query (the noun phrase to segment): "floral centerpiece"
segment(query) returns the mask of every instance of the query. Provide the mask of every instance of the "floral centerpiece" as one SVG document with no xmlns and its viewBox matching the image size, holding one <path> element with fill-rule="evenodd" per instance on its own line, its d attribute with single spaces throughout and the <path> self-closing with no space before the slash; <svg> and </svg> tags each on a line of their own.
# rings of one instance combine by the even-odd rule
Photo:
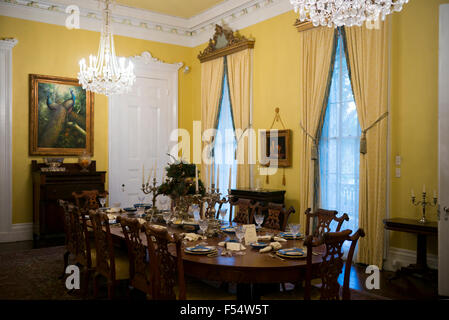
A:
<svg viewBox="0 0 449 320">
<path fill-rule="evenodd" d="M 158 187 L 158 194 L 162 194 L 170 197 L 174 202 L 175 210 L 183 217 L 189 216 L 187 212 L 189 207 L 193 202 L 194 195 L 204 196 L 206 190 L 202 182 L 198 177 L 198 194 L 196 191 L 196 183 L 195 179 L 196 173 L 196 165 L 177 160 L 175 162 L 170 164 L 165 168 L 166 172 L 166 177 L 164 182 Z"/>
</svg>

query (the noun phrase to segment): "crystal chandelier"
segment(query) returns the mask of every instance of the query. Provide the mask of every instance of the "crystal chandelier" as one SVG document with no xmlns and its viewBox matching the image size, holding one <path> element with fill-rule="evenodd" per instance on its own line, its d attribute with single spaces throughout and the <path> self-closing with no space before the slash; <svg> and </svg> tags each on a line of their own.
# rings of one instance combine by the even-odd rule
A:
<svg viewBox="0 0 449 320">
<path fill-rule="evenodd" d="M 133 71 L 134 65 L 130 60 L 126 67 L 126 59 L 122 57 L 118 62 L 115 52 L 113 35 L 111 25 L 111 10 L 110 8 L 111 0 L 100 0 L 106 4 L 103 13 L 103 24 L 101 34 L 100 44 L 97 56 L 89 55 L 89 66 L 87 66 L 84 58 L 79 62 L 80 68 L 78 75 L 79 82 L 84 89 L 97 93 L 107 95 L 120 94 L 129 92 L 135 80 L 135 76 Z"/>
<path fill-rule="evenodd" d="M 404 4 L 408 3 L 409 0 L 289 0 L 293 6 L 296 13 L 299 11 L 299 21 L 311 21 L 314 26 L 326 26 L 330 27 L 351 26 L 360 26 L 366 21 L 377 21 L 380 17 L 383 21 L 387 15 L 397 11 L 401 11 Z"/>
</svg>

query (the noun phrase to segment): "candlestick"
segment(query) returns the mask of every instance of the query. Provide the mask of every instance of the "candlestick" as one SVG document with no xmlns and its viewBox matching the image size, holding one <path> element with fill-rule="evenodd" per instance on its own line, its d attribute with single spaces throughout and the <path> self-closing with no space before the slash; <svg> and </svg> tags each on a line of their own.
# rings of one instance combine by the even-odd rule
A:
<svg viewBox="0 0 449 320">
<path fill-rule="evenodd" d="M 218 164 L 217 167 L 217 182 L 216 184 L 217 192 L 219 192 L 219 188 L 220 184 L 219 185 L 220 171 L 220 164 Z"/>
<path fill-rule="evenodd" d="M 214 188 L 215 182 L 215 159 L 213 159 L 212 165 L 211 180 L 211 188 Z"/>
<path fill-rule="evenodd" d="M 414 191 L 415 190 L 411 189 L 411 196 L 414 197 L 415 197 Z"/>
<path fill-rule="evenodd" d="M 422 200 L 417 202 L 413 192 L 412 193 L 412 204 L 416 206 L 422 206 L 422 216 L 420 220 L 418 221 L 421 223 L 425 223 L 427 222 L 426 217 L 426 207 L 428 206 L 435 207 L 437 204 L 438 199 L 437 198 L 435 192 L 434 194 L 433 203 L 429 201 L 426 200 L 426 197 L 425 186 L 424 186 L 422 194 Z"/>
<path fill-rule="evenodd" d="M 142 166 L 142 186 L 145 182 L 143 181 L 145 180 L 144 177 L 144 163 Z"/>
<path fill-rule="evenodd" d="M 195 173 L 196 189 L 196 193 L 199 193 L 199 189 L 198 174 L 198 168 L 195 164 Z"/>
<path fill-rule="evenodd" d="M 230 193 L 231 188 L 232 172 L 232 163 L 229 168 L 229 173 L 228 186 L 228 190 Z"/>
<path fill-rule="evenodd" d="M 423 188 L 423 193 L 426 193 L 426 187 L 424 183 Z"/>
<path fill-rule="evenodd" d="M 147 184 L 151 184 L 150 183 L 152 172 L 151 168 L 149 171 L 148 177 Z"/>
</svg>

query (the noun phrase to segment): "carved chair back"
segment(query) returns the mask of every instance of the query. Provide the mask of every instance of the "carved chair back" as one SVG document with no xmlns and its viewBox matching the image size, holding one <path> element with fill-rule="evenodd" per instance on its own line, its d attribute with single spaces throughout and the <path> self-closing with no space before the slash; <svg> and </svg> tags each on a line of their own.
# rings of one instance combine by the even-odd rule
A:
<svg viewBox="0 0 449 320">
<path fill-rule="evenodd" d="M 101 193 L 97 190 L 84 190 L 86 191 L 77 192 L 73 192 L 72 195 L 74 197 L 76 205 L 81 209 L 88 210 L 95 210 L 99 208 L 100 206 L 98 199 L 99 197 L 108 195 L 108 194 L 107 190 Z"/>
<path fill-rule="evenodd" d="M 149 266 L 149 261 L 148 250 L 143 240 L 144 238 L 143 227 L 137 219 L 124 217 L 117 217 L 118 222 L 120 222 L 125 238 L 127 245 L 130 269 L 130 285 L 147 294 L 147 296 L 151 296 L 151 289 Z"/>
<path fill-rule="evenodd" d="M 75 249 L 76 261 L 89 269 L 92 268 L 92 264 L 91 249 L 86 219 L 86 212 L 78 207 L 72 205 L 70 211 L 71 215 L 71 219 Z"/>
<path fill-rule="evenodd" d="M 265 219 L 263 225 L 264 227 L 278 230 L 285 231 L 289 216 L 295 212 L 295 208 L 291 207 L 287 210 L 283 204 L 273 203 L 268 203 L 267 205 L 263 205 L 257 202 L 256 207 L 256 211 L 260 214 L 265 214 Z"/>
<path fill-rule="evenodd" d="M 177 234 L 170 235 L 165 227 L 146 223 L 144 228 L 147 238 L 147 242 L 149 251 L 150 269 L 150 274 L 152 286 L 152 298 L 156 300 L 171 300 L 175 299 L 186 300 L 186 293 L 182 255 L 181 244 L 182 246 L 182 237 Z M 172 256 L 168 250 L 169 246 L 175 246 L 176 250 L 176 257 Z M 178 285 L 178 297 L 176 297 L 175 288 L 176 282 Z"/>
<path fill-rule="evenodd" d="M 58 200 L 59 205 L 63 208 L 64 212 L 64 221 L 65 243 L 67 252 L 74 254 L 75 254 L 76 249 L 76 245 L 74 239 L 74 229 L 73 231 L 74 226 L 72 222 L 72 216 L 71 212 L 73 209 L 73 204 L 71 204 L 67 201 L 62 200 Z"/>
<path fill-rule="evenodd" d="M 252 200 L 248 199 L 239 199 L 231 198 L 229 202 L 230 204 L 230 210 L 229 221 L 243 224 L 247 224 L 253 221 L 253 217 L 256 206 Z M 234 212 L 234 219 L 233 216 L 233 210 Z"/>
<path fill-rule="evenodd" d="M 109 221 L 107 214 L 102 212 L 93 210 L 89 210 L 89 215 L 92 226 L 95 241 L 96 255 L 96 273 L 102 275 L 108 279 L 115 281 L 116 276 L 115 261 L 114 248 L 111 234 L 110 230 Z"/>
<path fill-rule="evenodd" d="M 323 235 L 324 233 L 331 232 L 330 226 L 333 221 L 337 222 L 336 232 L 340 231 L 342 225 L 344 221 L 349 221 L 349 217 L 345 212 L 341 217 L 337 217 L 338 212 L 333 210 L 318 209 L 312 213 L 310 207 L 305 211 L 306 217 L 306 236 L 311 235 L 318 237 Z M 314 227 L 312 234 L 310 230 L 310 225 L 311 221 L 316 223 Z"/>
<path fill-rule="evenodd" d="M 322 282 L 320 300 L 340 300 L 340 291 L 343 292 L 341 296 L 343 300 L 350 300 L 350 293 L 349 284 L 352 261 L 354 252 L 359 238 L 365 236 L 364 229 L 359 229 L 351 236 L 351 230 L 346 230 L 338 232 L 332 232 L 324 233 L 322 237 L 318 238 L 314 238 L 310 234 L 306 239 L 304 243 L 307 248 L 307 266 L 305 286 L 305 300 L 310 300 L 311 282 L 313 274 L 320 278 Z M 317 269 L 314 270 L 312 264 L 312 252 L 313 248 L 321 245 L 325 245 L 325 252 Z M 344 252 L 342 246 L 345 241 L 350 241 L 351 243 L 345 263 L 343 259 Z M 339 276 L 343 269 L 343 265 L 345 265 L 344 281 L 342 291 L 338 282 Z"/>
</svg>

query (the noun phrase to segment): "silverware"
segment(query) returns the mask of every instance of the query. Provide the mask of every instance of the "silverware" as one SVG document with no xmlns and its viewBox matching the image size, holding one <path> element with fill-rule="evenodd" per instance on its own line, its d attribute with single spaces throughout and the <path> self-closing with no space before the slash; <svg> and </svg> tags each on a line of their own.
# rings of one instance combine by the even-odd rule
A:
<svg viewBox="0 0 449 320">
<path fill-rule="evenodd" d="M 273 253 L 268 254 L 273 258 L 277 258 L 283 261 L 287 261 L 285 259 L 280 257 L 277 255 Z"/>
</svg>

